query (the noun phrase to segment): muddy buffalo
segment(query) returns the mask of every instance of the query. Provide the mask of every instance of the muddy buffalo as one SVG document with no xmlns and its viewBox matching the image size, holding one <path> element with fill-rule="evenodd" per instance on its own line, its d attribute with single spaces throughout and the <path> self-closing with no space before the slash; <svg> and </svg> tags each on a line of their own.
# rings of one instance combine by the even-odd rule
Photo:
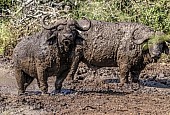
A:
<svg viewBox="0 0 170 115">
<path fill-rule="evenodd" d="M 77 69 L 79 62 L 81 61 L 88 65 L 88 66 L 99 67 L 119 67 L 120 73 L 120 85 L 124 85 L 125 83 L 129 83 L 129 81 L 136 83 L 140 82 L 139 81 L 139 75 L 140 73 L 148 63 L 152 63 L 153 61 L 157 61 L 160 57 L 162 53 L 164 53 L 168 54 L 169 50 L 167 45 L 165 41 L 161 39 L 164 34 L 161 32 L 157 32 L 146 26 L 142 24 L 136 23 L 121 22 L 117 23 L 112 23 L 100 21 L 90 21 L 92 22 L 92 26 L 89 30 L 84 32 L 80 32 L 81 36 L 77 39 L 76 40 L 76 47 L 74 56 L 74 61 L 72 62 L 72 66 L 69 73 L 68 72 L 68 77 L 74 79 L 74 75 Z M 78 22 L 80 25 L 86 23 L 82 20 Z M 130 81 L 128 77 L 130 75 L 131 80 Z"/>
<path fill-rule="evenodd" d="M 91 22 L 87 19 L 85 20 L 89 23 L 88 24 L 87 26 L 83 27 L 77 23 L 77 21 L 69 19 L 67 20 L 60 20 L 56 23 L 52 25 L 45 25 L 44 20 L 45 20 L 47 16 L 45 16 L 42 20 L 42 24 L 44 28 L 42 31 L 30 36 L 24 37 L 16 46 L 13 53 L 13 58 L 15 71 L 15 75 L 18 86 L 18 94 L 20 94 L 24 93 L 28 85 L 36 78 L 38 83 L 38 85 L 43 93 L 47 93 L 48 91 L 48 86 L 47 81 L 49 76 L 57 76 L 56 78 L 55 89 L 60 89 L 62 83 L 69 71 L 71 63 L 70 59 L 71 55 L 70 56 L 71 51 L 75 44 L 75 38 L 78 38 L 79 34 L 78 30 L 81 31 L 85 31 L 89 30 L 91 26 Z"/>
</svg>

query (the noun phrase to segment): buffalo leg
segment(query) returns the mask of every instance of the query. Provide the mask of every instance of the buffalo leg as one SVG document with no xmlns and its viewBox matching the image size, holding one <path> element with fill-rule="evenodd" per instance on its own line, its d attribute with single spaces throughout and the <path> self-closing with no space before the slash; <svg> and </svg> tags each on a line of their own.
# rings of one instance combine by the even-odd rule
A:
<svg viewBox="0 0 170 115">
<path fill-rule="evenodd" d="M 131 87 L 134 91 L 135 90 L 139 89 L 141 85 L 140 84 L 139 78 L 140 72 L 141 71 L 132 71 L 130 72 L 131 74 L 130 73 L 131 81 Z"/>
<path fill-rule="evenodd" d="M 39 89 L 40 87 L 40 83 L 38 79 L 37 78 L 37 82 Z"/>
<path fill-rule="evenodd" d="M 25 73 L 23 73 L 25 78 L 24 89 L 26 90 L 27 87 L 31 84 L 34 79 L 34 77 L 32 77 Z"/>
<path fill-rule="evenodd" d="M 77 70 L 80 60 L 80 56 L 76 56 L 74 59 L 74 60 L 71 66 L 70 71 L 67 76 L 68 76 L 69 79 L 74 80 L 74 76 Z"/>
<path fill-rule="evenodd" d="M 61 88 L 62 88 L 62 84 L 65 79 L 66 78 L 69 71 L 70 70 L 66 70 L 62 72 L 61 71 L 61 75 L 60 73 L 56 78 L 55 87 L 55 92 L 60 92 Z"/>
<path fill-rule="evenodd" d="M 131 71 L 131 79 L 132 83 L 139 83 L 139 78 L 140 72 L 136 71 Z"/>
<path fill-rule="evenodd" d="M 120 64 L 119 68 L 120 72 L 120 84 L 122 87 L 125 83 L 129 83 L 128 79 L 129 73 L 129 71 L 128 64 Z"/>
<path fill-rule="evenodd" d="M 83 56 L 83 54 L 81 53 L 83 53 L 81 45 L 77 45 L 75 51 L 75 56 L 72 62 L 72 64 L 70 70 L 70 71 L 67 76 L 68 79 L 74 80 L 74 76 L 76 72 L 81 59 Z"/>
<path fill-rule="evenodd" d="M 48 77 L 45 73 L 45 71 L 43 67 L 38 67 L 37 70 L 38 78 L 37 82 L 38 80 L 40 85 L 39 86 L 42 92 L 42 93 L 46 94 L 48 91 L 48 82 L 47 84 Z"/>
<path fill-rule="evenodd" d="M 141 66 L 140 67 L 140 63 L 138 64 L 134 67 L 132 65 L 131 71 L 130 69 L 131 77 L 130 75 L 132 83 L 139 83 L 139 76 L 142 70 L 144 69 L 145 65 Z"/>
<path fill-rule="evenodd" d="M 25 93 L 25 88 L 26 78 L 23 71 L 20 69 L 15 69 L 15 75 L 18 87 L 18 95 L 23 95 L 21 94 Z"/>
</svg>

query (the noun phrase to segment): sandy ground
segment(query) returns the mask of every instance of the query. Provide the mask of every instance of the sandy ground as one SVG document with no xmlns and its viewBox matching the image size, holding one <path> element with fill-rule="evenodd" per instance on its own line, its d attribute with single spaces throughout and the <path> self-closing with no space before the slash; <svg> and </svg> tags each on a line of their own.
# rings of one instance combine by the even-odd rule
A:
<svg viewBox="0 0 170 115">
<path fill-rule="evenodd" d="M 80 66 L 75 77 L 76 82 L 70 84 L 70 82 L 66 80 L 63 85 L 62 92 L 55 95 L 41 95 L 38 87 L 35 80 L 28 88 L 27 91 L 27 95 L 21 96 L 17 96 L 17 86 L 12 67 L 12 64 L 5 60 L 0 60 L 0 115 L 63 115 L 170 115 L 170 64 L 164 63 L 150 64 L 142 73 L 140 79 L 144 86 L 141 86 L 140 89 L 132 89 L 128 87 L 120 88 L 116 85 L 119 81 L 119 73 L 117 68 L 102 68 L 97 70 L 96 72 L 87 68 L 87 67 L 82 64 Z M 49 92 L 53 92 L 55 78 L 51 77 L 48 82 L 49 84 Z"/>
</svg>

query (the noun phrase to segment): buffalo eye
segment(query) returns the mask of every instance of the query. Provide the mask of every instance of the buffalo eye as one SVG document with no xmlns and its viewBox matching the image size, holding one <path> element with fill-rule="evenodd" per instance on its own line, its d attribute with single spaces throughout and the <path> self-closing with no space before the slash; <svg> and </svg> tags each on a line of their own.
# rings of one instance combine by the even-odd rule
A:
<svg viewBox="0 0 170 115">
<path fill-rule="evenodd" d="M 57 30 L 60 31 L 64 29 L 65 28 L 61 25 L 59 26 L 58 26 Z"/>
<path fill-rule="evenodd" d="M 75 26 L 73 25 L 71 25 L 69 26 L 71 30 L 76 30 Z"/>
</svg>

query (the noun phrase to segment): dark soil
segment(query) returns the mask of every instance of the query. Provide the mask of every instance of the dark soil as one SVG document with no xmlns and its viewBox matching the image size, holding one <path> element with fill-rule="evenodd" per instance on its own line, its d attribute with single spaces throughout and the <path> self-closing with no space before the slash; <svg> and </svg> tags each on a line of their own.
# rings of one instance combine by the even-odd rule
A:
<svg viewBox="0 0 170 115">
<path fill-rule="evenodd" d="M 75 81 L 72 83 L 66 79 L 63 84 L 63 88 L 61 92 L 55 95 L 51 93 L 54 89 L 54 85 L 55 77 L 49 78 L 49 95 L 41 95 L 40 91 L 35 80 L 28 88 L 26 94 L 21 96 L 17 96 L 17 87 L 12 67 L 12 63 L 9 59 L 0 57 L 0 114 L 5 115 L 56 115 L 80 115 L 84 114 L 89 115 L 130 115 L 128 114 L 135 115 L 170 115 L 170 63 L 157 63 L 148 65 L 142 73 L 140 77 L 141 83 L 145 85 L 136 90 L 134 83 L 133 88 L 128 86 L 122 88 L 118 87 L 119 77 L 118 79 L 119 73 L 117 68 L 101 68 L 95 71 L 95 70 L 88 69 L 86 65 L 80 63 L 80 66 L 75 77 Z"/>
</svg>

